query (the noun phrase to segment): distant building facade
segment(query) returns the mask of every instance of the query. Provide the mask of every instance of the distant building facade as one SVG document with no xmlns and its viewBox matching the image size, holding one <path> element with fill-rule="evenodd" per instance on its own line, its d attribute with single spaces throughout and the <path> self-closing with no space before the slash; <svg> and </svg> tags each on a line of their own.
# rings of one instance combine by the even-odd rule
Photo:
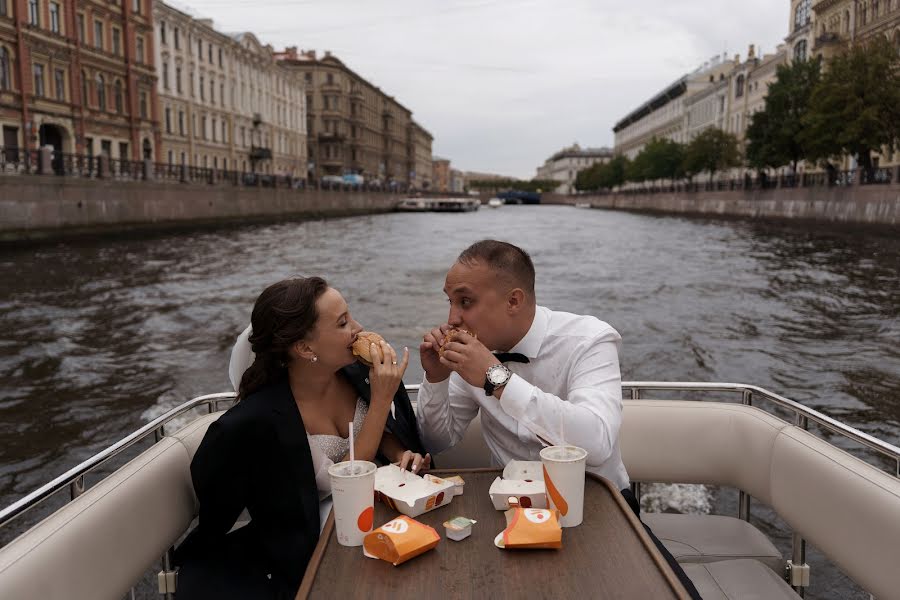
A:
<svg viewBox="0 0 900 600">
<path fill-rule="evenodd" d="M 441 192 L 449 192 L 451 184 L 450 177 L 450 160 L 438 157 L 434 157 L 432 163 L 432 172 L 433 190 Z"/>
<path fill-rule="evenodd" d="M 306 95 L 302 76 L 277 64 L 271 46 L 263 46 L 252 33 L 226 34 L 216 31 L 211 20 L 195 18 L 161 2 L 154 4 L 156 37 L 158 82 L 164 160 L 169 164 L 306 177 Z"/>
<path fill-rule="evenodd" d="M 63 160 L 61 154 L 104 155 L 111 159 L 132 160 L 158 158 L 159 134 L 156 112 L 154 54 L 151 3 L 147 0 L 128 0 L 113 4 L 79 0 L 0 0 L 0 127 L 3 133 L 2 144 L 9 157 L 19 150 L 29 150 L 48 145 L 53 147 L 57 161 Z"/>
<path fill-rule="evenodd" d="M 418 175 L 423 172 L 427 176 L 431 171 L 424 166 L 430 162 L 431 135 L 413 121 L 412 111 L 355 72 L 327 50 L 321 58 L 313 51 L 298 51 L 296 47 L 291 47 L 278 54 L 279 63 L 301 75 L 307 87 L 307 137 L 309 177 L 317 180 L 326 176 L 361 175 L 365 180 L 383 184 L 423 187 L 428 178 Z"/>
<path fill-rule="evenodd" d="M 575 182 L 579 171 L 586 169 L 595 164 L 608 162 L 613 156 L 613 151 L 608 148 L 582 148 L 576 143 L 557 152 L 547 159 L 542 166 L 537 169 L 536 178 L 543 180 L 554 180 L 560 183 L 553 191 L 562 194 L 570 194 L 575 192 Z"/>
</svg>

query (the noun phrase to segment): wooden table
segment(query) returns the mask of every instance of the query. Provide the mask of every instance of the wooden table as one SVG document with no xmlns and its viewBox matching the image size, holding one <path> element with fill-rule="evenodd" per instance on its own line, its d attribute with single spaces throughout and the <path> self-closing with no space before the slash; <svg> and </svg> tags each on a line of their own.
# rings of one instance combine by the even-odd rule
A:
<svg viewBox="0 0 900 600">
<path fill-rule="evenodd" d="M 297 595 L 298 600 L 309 598 L 365 599 L 374 598 L 405 598 L 423 600 L 431 597 L 508 599 L 538 598 L 681 599 L 689 596 L 618 491 L 607 480 L 589 473 L 585 485 L 584 521 L 579 527 L 563 529 L 562 548 L 558 550 L 502 550 L 494 546 L 494 537 L 506 527 L 504 513 L 493 508 L 488 492 L 491 483 L 501 472 L 498 468 L 432 472 L 444 476 L 460 474 L 466 482 L 464 495 L 455 497 L 449 505 L 418 516 L 417 520 L 435 528 L 443 538 L 436 548 L 397 567 L 387 562 L 364 557 L 361 547 L 348 548 L 340 545 L 335 538 L 333 514 L 329 516 Z M 442 523 L 457 514 L 477 520 L 470 537 L 458 542 L 446 538 Z M 380 526 L 399 514 L 379 502 L 375 506 L 375 527 Z"/>
</svg>

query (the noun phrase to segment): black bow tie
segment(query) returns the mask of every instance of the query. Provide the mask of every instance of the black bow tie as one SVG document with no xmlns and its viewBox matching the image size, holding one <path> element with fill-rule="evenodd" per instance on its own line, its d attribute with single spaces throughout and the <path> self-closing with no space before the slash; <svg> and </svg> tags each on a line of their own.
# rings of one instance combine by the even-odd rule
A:
<svg viewBox="0 0 900 600">
<path fill-rule="evenodd" d="M 530 363 L 529 359 L 523 354 L 519 353 L 505 352 L 497 352 L 493 355 L 501 362 L 511 362 Z"/>
</svg>

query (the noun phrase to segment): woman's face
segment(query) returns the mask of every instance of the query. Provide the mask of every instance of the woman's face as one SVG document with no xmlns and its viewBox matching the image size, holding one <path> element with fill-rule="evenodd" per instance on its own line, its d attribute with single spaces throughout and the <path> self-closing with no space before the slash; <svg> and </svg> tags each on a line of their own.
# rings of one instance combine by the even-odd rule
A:
<svg viewBox="0 0 900 600">
<path fill-rule="evenodd" d="M 352 353 L 351 347 L 358 333 L 363 330 L 360 324 L 353 319 L 346 302 L 338 291 L 329 287 L 319 298 L 316 305 L 318 316 L 318 320 L 309 338 L 308 344 L 318 357 L 318 363 L 323 366 L 337 370 L 352 363 L 356 360 Z"/>
</svg>

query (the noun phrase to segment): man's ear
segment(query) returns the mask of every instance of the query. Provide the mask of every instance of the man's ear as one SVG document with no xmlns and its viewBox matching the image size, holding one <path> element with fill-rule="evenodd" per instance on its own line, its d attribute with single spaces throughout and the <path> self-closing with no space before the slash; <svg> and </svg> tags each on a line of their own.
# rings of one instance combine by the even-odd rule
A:
<svg viewBox="0 0 900 600">
<path fill-rule="evenodd" d="M 507 295 L 507 309 L 512 315 L 522 310 L 525 304 L 526 296 L 524 292 L 521 288 L 513 288 Z"/>
</svg>

